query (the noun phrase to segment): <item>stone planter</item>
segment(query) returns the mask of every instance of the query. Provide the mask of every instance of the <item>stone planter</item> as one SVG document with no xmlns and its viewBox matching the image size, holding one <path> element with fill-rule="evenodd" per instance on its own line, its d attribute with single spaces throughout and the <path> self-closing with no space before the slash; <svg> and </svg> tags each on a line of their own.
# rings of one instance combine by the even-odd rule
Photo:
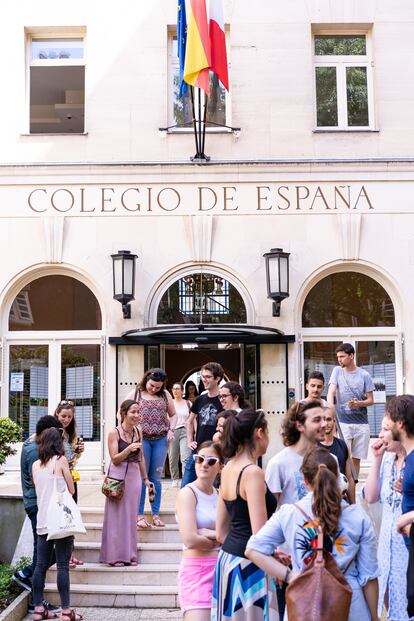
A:
<svg viewBox="0 0 414 621">
<path fill-rule="evenodd" d="M 27 591 L 23 591 L 0 615 L 0 621 L 20 621 L 26 616 L 28 608 L 29 594 Z"/>
</svg>

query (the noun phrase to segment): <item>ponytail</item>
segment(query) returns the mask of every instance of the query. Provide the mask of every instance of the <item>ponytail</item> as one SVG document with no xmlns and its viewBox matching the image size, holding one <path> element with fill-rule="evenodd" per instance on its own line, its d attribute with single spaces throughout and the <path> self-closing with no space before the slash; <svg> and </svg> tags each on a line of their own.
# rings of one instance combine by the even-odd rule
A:
<svg viewBox="0 0 414 621">
<path fill-rule="evenodd" d="M 317 518 L 325 534 L 334 537 L 338 531 L 339 520 L 341 515 L 341 503 L 342 499 L 338 485 L 338 470 L 337 463 L 333 456 L 324 448 L 313 448 L 305 455 L 301 469 L 305 479 L 312 486 L 313 496 L 312 511 Z"/>
<path fill-rule="evenodd" d="M 254 430 L 259 429 L 267 430 L 267 423 L 264 412 L 261 410 L 255 411 L 251 409 L 246 409 L 239 412 L 235 410 L 228 410 L 219 414 L 226 417 L 226 422 L 223 430 L 222 437 L 220 442 L 223 450 L 224 457 L 229 458 L 233 457 L 242 447 L 247 447 L 250 452 L 254 451 L 255 445 Z"/>
</svg>

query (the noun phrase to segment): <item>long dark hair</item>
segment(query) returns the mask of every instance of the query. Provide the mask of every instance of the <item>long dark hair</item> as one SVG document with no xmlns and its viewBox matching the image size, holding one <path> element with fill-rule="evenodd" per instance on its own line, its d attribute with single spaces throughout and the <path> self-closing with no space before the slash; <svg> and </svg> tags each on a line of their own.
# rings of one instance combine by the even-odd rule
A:
<svg viewBox="0 0 414 621">
<path fill-rule="evenodd" d="M 336 460 L 327 449 L 320 447 L 316 447 L 309 450 L 304 458 L 301 470 L 307 482 L 312 486 L 313 494 L 312 510 L 324 531 L 327 535 L 334 536 L 337 534 L 339 521 L 341 513 L 341 494 L 338 485 L 338 469 Z"/>
<path fill-rule="evenodd" d="M 48 428 L 43 431 L 40 436 L 38 446 L 38 453 L 41 464 L 46 465 L 51 458 L 55 456 L 63 456 L 64 454 L 63 440 L 61 431 L 57 428 Z"/>
<path fill-rule="evenodd" d="M 160 396 L 164 396 L 165 391 L 168 379 L 165 370 L 161 368 L 151 368 L 145 372 L 141 380 L 138 385 L 138 389 L 142 392 L 146 392 L 146 385 L 149 380 L 159 382 L 163 382 L 162 386 L 156 394 Z"/>
<path fill-rule="evenodd" d="M 288 410 L 282 422 L 281 430 L 283 441 L 285 446 L 291 446 L 295 444 L 299 441 L 301 434 L 297 427 L 297 422 L 304 426 L 308 410 L 316 408 L 322 408 L 322 401 L 318 399 L 312 399 L 312 400 L 301 402 L 295 402 Z"/>
<path fill-rule="evenodd" d="M 246 447 L 252 453 L 255 447 L 254 434 L 255 429 L 261 429 L 266 430 L 268 427 L 264 412 L 261 410 L 255 411 L 251 409 L 246 409 L 239 412 L 235 410 L 228 410 L 229 413 L 223 429 L 223 433 L 220 442 L 223 451 L 223 455 L 227 458 L 233 457 L 242 447 Z"/>
<path fill-rule="evenodd" d="M 59 420 L 58 415 L 61 411 L 66 409 L 71 410 L 73 414 L 73 418 L 69 424 L 65 429 L 65 433 L 68 435 L 68 439 L 70 443 L 74 442 L 76 435 L 75 407 L 73 401 L 63 400 L 57 405 L 54 415 L 57 420 Z"/>
<path fill-rule="evenodd" d="M 189 388 L 192 387 L 194 388 L 194 398 L 198 396 L 199 393 L 198 392 L 196 385 L 192 380 L 188 380 L 185 385 L 185 393 L 183 397 L 185 399 L 189 399 Z"/>
<path fill-rule="evenodd" d="M 245 398 L 245 393 L 241 385 L 233 381 L 229 381 L 220 386 L 220 388 L 227 388 L 233 399 L 237 399 L 238 407 L 242 409 L 251 409 L 251 405 Z"/>
</svg>

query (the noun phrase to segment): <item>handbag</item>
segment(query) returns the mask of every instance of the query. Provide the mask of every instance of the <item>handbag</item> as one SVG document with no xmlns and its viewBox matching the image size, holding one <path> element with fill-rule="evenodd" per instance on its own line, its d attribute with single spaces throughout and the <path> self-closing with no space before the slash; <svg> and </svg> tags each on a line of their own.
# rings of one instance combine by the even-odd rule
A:
<svg viewBox="0 0 414 621">
<path fill-rule="evenodd" d="M 125 488 L 125 479 L 127 475 L 128 467 L 129 463 L 127 460 L 127 465 L 125 473 L 124 479 L 119 479 L 110 477 L 110 464 L 108 468 L 108 472 L 102 484 L 101 492 L 108 498 L 115 500 L 121 500 L 123 496 Z"/>
<path fill-rule="evenodd" d="M 86 534 L 86 530 L 82 520 L 80 511 L 74 500 L 69 492 L 66 483 L 64 492 L 59 492 L 57 488 L 57 476 L 54 469 L 53 473 L 54 479 L 52 495 L 49 502 L 47 513 L 46 526 L 48 535 L 46 540 L 51 540 L 60 539 L 78 534 Z"/>
<path fill-rule="evenodd" d="M 348 620 L 352 596 L 352 590 L 344 575 L 354 559 L 351 560 L 343 572 L 339 568 L 333 556 L 323 549 L 323 540 L 324 536 L 322 528 L 318 525 L 317 551 L 314 559 L 286 589 L 286 602 L 289 621 L 344 621 Z M 296 508 L 304 514 L 307 520 L 312 521 L 299 506 L 295 504 Z"/>
</svg>

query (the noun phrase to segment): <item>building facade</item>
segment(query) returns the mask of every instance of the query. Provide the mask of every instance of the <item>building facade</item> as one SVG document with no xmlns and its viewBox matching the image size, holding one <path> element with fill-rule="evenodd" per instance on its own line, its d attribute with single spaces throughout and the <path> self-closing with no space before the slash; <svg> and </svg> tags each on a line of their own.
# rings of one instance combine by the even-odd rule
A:
<svg viewBox="0 0 414 621">
<path fill-rule="evenodd" d="M 114 422 L 116 407 L 148 366 L 164 366 L 171 381 L 197 379 L 200 366 L 209 359 L 222 362 L 227 378 L 242 382 L 253 404 L 267 411 L 271 430 L 270 455 L 280 447 L 279 423 L 290 401 L 303 396 L 307 373 L 317 368 L 328 378 L 335 362 L 335 346 L 344 340 L 355 344 L 358 364 L 368 369 L 376 380 L 375 403 L 369 413 L 372 435 L 377 435 L 387 395 L 414 391 L 411 369 L 414 347 L 412 283 L 414 279 L 414 192 L 413 121 L 414 81 L 410 79 L 414 34 L 414 8 L 409 1 L 293 0 L 289 3 L 257 1 L 254 12 L 248 0 L 224 1 L 231 91 L 227 94 L 213 77 L 208 112 L 206 147 L 210 162 L 192 163 L 194 148 L 189 102 L 177 95 L 176 0 L 120 3 L 115 9 L 92 0 L 64 7 L 45 0 L 34 4 L 24 0 L 17 7 L 7 2 L 2 39 L 4 91 L 0 103 L 3 118 L 0 151 L 0 207 L 1 225 L 0 314 L 2 329 L 1 416 L 9 416 L 23 426 L 25 436 L 32 432 L 38 417 L 53 410 L 60 399 L 74 399 L 78 424 L 87 444 L 82 468 L 96 470 L 105 462 L 105 435 Z M 113 299 L 111 255 L 122 248 L 137 255 L 132 318 L 124 320 L 120 304 Z M 279 317 L 274 317 L 267 293 L 264 255 L 275 247 L 289 253 L 289 297 L 282 301 Z M 8 462 L 8 468 L 17 468 L 18 456 Z"/>
</svg>

